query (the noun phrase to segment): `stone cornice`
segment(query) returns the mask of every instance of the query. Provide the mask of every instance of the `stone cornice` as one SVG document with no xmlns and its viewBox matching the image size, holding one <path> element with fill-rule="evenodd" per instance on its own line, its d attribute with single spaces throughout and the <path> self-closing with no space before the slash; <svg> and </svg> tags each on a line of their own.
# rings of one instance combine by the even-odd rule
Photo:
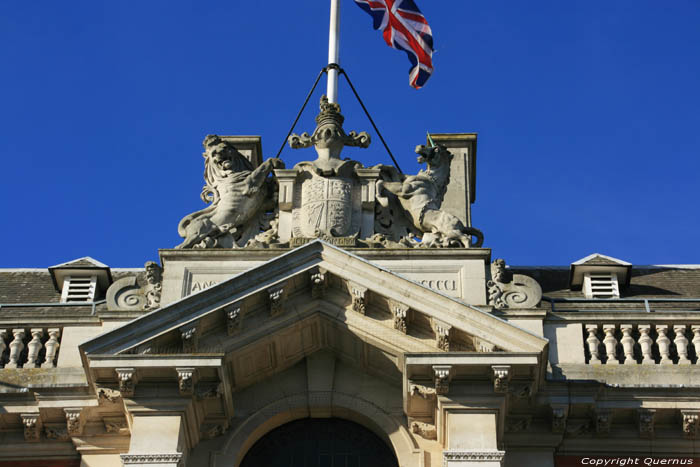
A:
<svg viewBox="0 0 700 467">
<path fill-rule="evenodd" d="M 140 464 L 179 464 L 182 458 L 182 453 L 167 453 L 165 454 L 122 454 L 120 455 L 123 465 Z"/>
<path fill-rule="evenodd" d="M 492 462 L 497 462 L 502 463 L 503 459 L 505 455 L 505 451 L 493 450 L 474 451 L 464 450 L 445 450 L 443 453 L 443 466 L 446 467 L 451 463 Z"/>
</svg>

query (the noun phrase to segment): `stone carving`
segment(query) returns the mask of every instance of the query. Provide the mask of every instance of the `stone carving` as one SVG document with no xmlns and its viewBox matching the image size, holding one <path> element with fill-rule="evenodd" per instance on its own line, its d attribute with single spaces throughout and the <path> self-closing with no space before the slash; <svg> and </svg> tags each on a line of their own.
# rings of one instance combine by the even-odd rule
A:
<svg viewBox="0 0 700 467">
<path fill-rule="evenodd" d="M 103 421 L 106 433 L 124 434 L 128 433 L 128 425 L 126 419 L 123 417 L 104 417 Z"/>
<path fill-rule="evenodd" d="M 7 347 L 6 341 L 7 337 L 7 330 L 5 329 L 0 329 L 0 361 Z"/>
<path fill-rule="evenodd" d="M 285 283 L 281 283 L 271 287 L 267 289 L 270 311 L 270 316 L 273 317 L 277 316 L 283 313 L 284 309 L 285 293 Z"/>
<path fill-rule="evenodd" d="M 28 352 L 27 355 L 27 360 L 23 366 L 25 368 L 37 368 L 37 361 L 40 351 L 43 347 L 41 340 L 44 334 L 43 329 L 39 328 L 31 329 L 30 332 L 32 337 L 31 341 L 27 345 Z"/>
<path fill-rule="evenodd" d="M 340 160 L 340 155 L 344 146 L 352 146 L 366 148 L 370 145 L 371 137 L 365 132 L 358 133 L 351 131 L 349 135 L 345 133 L 342 127 L 344 119 L 340 112 L 340 106 L 336 103 L 329 103 L 325 94 L 320 101 L 320 114 L 315 118 L 317 125 L 311 137 L 306 132 L 301 135 L 291 134 L 288 140 L 289 144 L 293 149 L 314 147 L 318 155 L 318 160 L 307 164 L 313 167 L 313 171 L 326 176 L 343 173 L 346 167 L 355 167 L 358 163 L 354 161 Z"/>
<path fill-rule="evenodd" d="M 564 433 L 567 424 L 568 410 L 566 407 L 552 407 L 552 433 Z"/>
<path fill-rule="evenodd" d="M 688 439 L 696 439 L 698 432 L 698 423 L 700 419 L 700 411 L 694 410 L 682 410 L 681 413 L 683 421 L 682 427 L 683 431 L 684 437 Z"/>
<path fill-rule="evenodd" d="M 20 414 L 21 421 L 24 428 L 24 435 L 25 441 L 32 442 L 38 442 L 40 438 L 41 429 L 42 425 L 39 413 L 31 413 L 27 414 Z"/>
<path fill-rule="evenodd" d="M 193 353 L 197 352 L 198 348 L 199 334 L 199 325 L 195 322 L 182 327 L 180 329 L 182 344 L 182 349 L 183 353 Z"/>
<path fill-rule="evenodd" d="M 525 416 L 512 416 L 506 417 L 505 422 L 505 432 L 518 432 L 525 431 L 529 430 L 532 420 L 532 416 L 527 415 Z"/>
<path fill-rule="evenodd" d="M 122 397 L 121 393 L 117 390 L 106 388 L 99 388 L 97 391 L 98 403 L 103 404 L 104 402 L 115 403 L 119 401 Z"/>
<path fill-rule="evenodd" d="M 509 388 L 509 383 L 511 376 L 511 369 L 510 365 L 492 365 L 493 378 L 493 382 L 494 392 L 499 393 L 507 393 Z"/>
<path fill-rule="evenodd" d="M 432 327 L 436 337 L 436 344 L 439 349 L 448 352 L 450 349 L 450 332 L 453 327 L 432 317 L 431 321 Z"/>
<path fill-rule="evenodd" d="M 283 161 L 275 158 L 267 160 L 256 168 L 232 145 L 216 135 L 208 135 L 203 142 L 205 163 L 205 184 L 201 197 L 205 202 L 212 203 L 209 207 L 189 215 L 182 219 L 178 226 L 178 234 L 185 239 L 177 248 L 233 248 L 242 247 L 260 233 L 265 213 L 274 209 L 274 182 L 267 177 L 273 169 L 284 167 Z"/>
<path fill-rule="evenodd" d="M 196 370 L 195 368 L 177 368 L 176 371 L 177 371 L 178 385 L 180 395 L 185 396 L 192 396 L 194 393 L 195 376 Z"/>
<path fill-rule="evenodd" d="M 451 374 L 451 365 L 433 365 L 434 376 L 435 390 L 437 395 L 446 395 L 449 391 L 449 386 Z"/>
<path fill-rule="evenodd" d="M 367 294 L 368 290 L 367 288 L 351 282 L 349 282 L 348 285 L 352 300 L 351 307 L 353 311 L 363 314 L 366 314 Z"/>
<path fill-rule="evenodd" d="M 613 416 L 612 410 L 608 409 L 599 409 L 595 411 L 595 419 L 596 433 L 609 435 Z"/>
<path fill-rule="evenodd" d="M 585 327 L 588 336 L 586 340 L 587 345 L 590 356 L 588 363 L 591 364 L 602 364 L 599 354 L 599 350 L 601 343 L 597 336 L 598 330 L 598 324 L 586 324 Z"/>
<path fill-rule="evenodd" d="M 60 336 L 61 330 L 58 328 L 49 328 L 48 331 L 49 338 L 45 344 L 45 348 L 46 350 L 44 363 L 40 366 L 43 368 L 52 368 L 55 366 L 54 363 L 58 349 L 60 346 L 58 340 Z"/>
<path fill-rule="evenodd" d="M 226 319 L 227 329 L 227 335 L 232 336 L 239 332 L 242 326 L 242 304 L 238 302 L 226 306 L 224 309 Z"/>
<path fill-rule="evenodd" d="M 487 301 L 497 309 L 512 308 L 534 308 L 540 303 L 542 295 L 542 291 L 539 283 L 531 277 L 519 274 L 512 274 L 506 267 L 505 259 L 496 259 L 491 266 L 491 279 L 487 283 L 489 297 Z"/>
<path fill-rule="evenodd" d="M 210 425 L 202 427 L 201 434 L 201 439 L 211 439 L 219 436 L 225 433 L 227 429 L 227 427 L 221 424 L 217 424 L 215 425 Z"/>
<path fill-rule="evenodd" d="M 616 365 L 620 363 L 617 359 L 617 347 L 618 343 L 615 336 L 616 326 L 613 324 L 607 324 L 603 326 L 603 331 L 605 335 L 603 342 L 606 352 L 607 358 L 606 365 Z"/>
<path fill-rule="evenodd" d="M 411 384 L 409 392 L 411 395 L 420 397 L 427 400 L 435 398 L 436 394 L 436 389 L 419 384 Z"/>
<path fill-rule="evenodd" d="M 70 435 L 66 428 L 58 426 L 45 426 L 44 431 L 46 438 L 59 441 L 66 441 L 70 439 Z"/>
<path fill-rule="evenodd" d="M 146 302 L 144 308 L 148 310 L 155 309 L 160 306 L 160 300 L 162 285 L 162 268 L 156 263 L 152 261 L 145 262 L 145 266 L 147 284 L 144 288 L 144 293 Z"/>
<path fill-rule="evenodd" d="M 473 335 L 472 339 L 473 345 L 477 352 L 486 353 L 494 352 L 498 349 L 494 344 L 479 337 Z"/>
<path fill-rule="evenodd" d="M 685 335 L 686 331 L 686 325 L 674 325 L 673 330 L 675 335 L 674 342 L 676 349 L 678 357 L 678 364 L 689 364 L 691 363 L 688 357 L 688 340 Z"/>
<path fill-rule="evenodd" d="M 164 454 L 120 454 L 123 465 L 130 465 L 135 464 L 138 466 L 156 464 L 166 464 L 172 466 L 179 466 L 182 458 L 182 453 L 168 453 Z"/>
<path fill-rule="evenodd" d="M 199 383 L 196 388 L 196 398 L 199 400 L 211 399 L 215 399 L 220 397 L 222 393 L 222 383 L 209 383 L 207 384 Z"/>
<path fill-rule="evenodd" d="M 133 368 L 116 368 L 115 370 L 119 383 L 119 391 L 123 397 L 133 397 L 137 378 L 136 375 L 136 370 Z"/>
<path fill-rule="evenodd" d="M 392 206 L 398 207 L 397 212 L 403 212 L 414 229 L 411 235 L 400 238 L 399 242 L 406 246 L 435 247 L 454 247 L 467 248 L 471 246 L 478 247 L 483 244 L 483 234 L 477 229 L 465 226 L 457 217 L 440 209 L 450 177 L 450 162 L 453 156 L 443 145 L 416 146 L 419 164 L 426 163 L 427 168 L 412 176 L 401 176 L 394 168 L 384 167 L 383 179 L 377 182 L 377 198 L 382 208 L 393 211 Z M 380 225 L 374 227 L 381 233 L 390 234 L 391 230 L 387 229 L 387 225 L 393 222 L 391 214 L 387 215 L 380 211 L 377 217 Z M 421 238 L 419 242 L 413 239 L 414 235 Z"/>
<path fill-rule="evenodd" d="M 393 300 L 389 300 L 389 305 L 391 312 L 393 316 L 393 323 L 394 329 L 398 330 L 406 335 L 407 332 L 407 324 L 408 312 L 409 308 L 407 305 L 397 302 Z"/>
<path fill-rule="evenodd" d="M 326 288 L 328 284 L 327 279 L 327 272 L 324 268 L 315 267 L 310 272 L 311 292 L 312 298 L 321 298 L 324 294 Z"/>
<path fill-rule="evenodd" d="M 5 368 L 16 368 L 18 367 L 20 355 L 24 348 L 25 347 L 23 342 L 25 335 L 24 329 L 13 329 L 12 331 L 14 339 L 9 343 L 10 349 L 9 362 L 5 366 Z"/>
<path fill-rule="evenodd" d="M 64 408 L 64 412 L 66 417 L 66 421 L 67 431 L 70 436 L 78 436 L 82 434 L 83 428 L 83 424 L 84 420 L 81 416 L 82 410 L 81 408 Z"/>
<path fill-rule="evenodd" d="M 156 263 L 152 261 L 145 262 L 146 284 L 140 286 L 136 276 L 128 276 L 120 279 L 111 284 L 106 293 L 107 306 L 109 310 L 150 310 L 157 309 L 160 305 L 160 299 L 162 287 L 162 268 Z"/>
<path fill-rule="evenodd" d="M 484 464 L 489 465 L 502 464 L 506 452 L 497 450 L 485 451 L 472 451 L 450 450 L 443 450 L 444 467 L 458 463 L 474 463 L 475 465 Z"/>
<path fill-rule="evenodd" d="M 638 417 L 639 431 L 640 437 L 645 438 L 649 438 L 653 437 L 654 433 L 654 422 L 656 410 L 652 409 L 638 409 Z"/>
<path fill-rule="evenodd" d="M 437 430 L 434 424 L 427 423 L 419 421 L 413 421 L 411 424 L 411 431 L 416 434 L 426 439 L 433 440 L 437 440 Z"/>
</svg>

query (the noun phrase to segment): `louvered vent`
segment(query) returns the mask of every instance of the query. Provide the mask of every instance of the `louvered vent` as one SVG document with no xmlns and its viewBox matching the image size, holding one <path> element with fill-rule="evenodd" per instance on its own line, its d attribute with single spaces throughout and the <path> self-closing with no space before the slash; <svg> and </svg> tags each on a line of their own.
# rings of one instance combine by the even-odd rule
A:
<svg viewBox="0 0 700 467">
<path fill-rule="evenodd" d="M 584 281 L 583 288 L 586 298 L 598 298 L 603 299 L 618 298 L 620 297 L 617 274 L 613 273 L 598 273 L 588 272 L 584 274 Z"/>
<path fill-rule="evenodd" d="M 89 302 L 94 300 L 96 289 L 97 276 L 77 277 L 67 276 L 64 281 L 61 300 L 63 302 Z"/>
</svg>

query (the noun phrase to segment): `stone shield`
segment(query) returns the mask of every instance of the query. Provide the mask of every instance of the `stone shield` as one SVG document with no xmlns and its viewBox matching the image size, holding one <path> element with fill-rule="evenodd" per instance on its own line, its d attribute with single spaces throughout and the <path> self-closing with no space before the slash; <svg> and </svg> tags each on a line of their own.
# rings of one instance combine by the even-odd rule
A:
<svg viewBox="0 0 700 467">
<path fill-rule="evenodd" d="M 352 229 L 352 219 L 353 203 L 352 196 L 353 184 L 351 180 L 337 177 L 323 177 L 315 175 L 310 179 L 305 181 L 302 186 L 301 195 L 301 216 L 303 220 L 299 226 L 303 236 L 314 237 L 321 233 L 328 233 L 335 237 L 340 237 L 353 234 Z"/>
</svg>

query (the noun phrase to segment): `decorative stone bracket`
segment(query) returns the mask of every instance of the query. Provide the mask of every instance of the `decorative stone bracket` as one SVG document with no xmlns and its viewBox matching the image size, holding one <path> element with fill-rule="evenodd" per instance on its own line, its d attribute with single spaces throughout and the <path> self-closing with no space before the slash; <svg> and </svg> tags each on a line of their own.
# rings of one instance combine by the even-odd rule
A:
<svg viewBox="0 0 700 467">
<path fill-rule="evenodd" d="M 182 348 L 183 353 L 195 353 L 198 349 L 200 329 L 198 322 L 194 322 L 187 325 L 183 326 L 179 329 L 181 334 Z"/>
<path fill-rule="evenodd" d="M 433 367 L 435 386 L 435 390 L 437 395 L 446 395 L 449 391 L 449 386 L 451 379 L 451 373 L 452 365 L 434 365 Z"/>
<path fill-rule="evenodd" d="M 352 301 L 351 307 L 353 311 L 363 314 L 366 314 L 367 296 L 368 289 L 365 287 L 352 282 L 348 282 L 348 286 Z"/>
<path fill-rule="evenodd" d="M 683 422 L 682 426 L 684 437 L 688 439 L 696 439 L 698 434 L 698 428 L 700 417 L 700 411 L 696 410 L 681 410 L 681 413 Z"/>
<path fill-rule="evenodd" d="M 32 442 L 36 442 L 40 441 L 40 437 L 42 425 L 42 422 L 39 413 L 25 413 L 20 415 L 21 419 L 24 429 L 24 437 L 25 441 Z"/>
<path fill-rule="evenodd" d="M 119 391 L 123 397 L 133 397 L 135 391 L 135 387 L 137 383 L 137 374 L 135 368 L 116 368 L 115 371 L 116 372 L 119 384 Z"/>
<path fill-rule="evenodd" d="M 227 335 L 232 336 L 240 332 L 242 325 L 243 316 L 242 309 L 242 302 L 235 302 L 224 307 L 223 311 L 225 316 L 227 328 Z"/>
<path fill-rule="evenodd" d="M 564 433 L 566 428 L 567 421 L 568 415 L 568 406 L 552 406 L 551 410 L 552 420 L 552 433 Z"/>
<path fill-rule="evenodd" d="M 512 374 L 510 365 L 492 365 L 494 392 L 499 393 L 507 393 L 509 388 L 509 384 Z"/>
<path fill-rule="evenodd" d="M 178 380 L 178 386 L 180 395 L 185 396 L 192 396 L 194 393 L 194 386 L 196 381 L 197 372 L 195 368 L 191 367 L 185 368 L 176 368 Z"/>
<path fill-rule="evenodd" d="M 64 412 L 66 417 L 66 423 L 68 435 L 73 436 L 77 436 L 82 435 L 84 425 L 85 421 L 85 418 L 81 416 L 82 412 L 82 408 L 64 408 Z"/>
<path fill-rule="evenodd" d="M 406 335 L 407 331 L 407 326 L 409 306 L 394 300 L 389 300 L 389 306 L 393 316 L 393 323 L 394 329 L 398 330 Z"/>
<path fill-rule="evenodd" d="M 312 298 L 322 298 L 328 285 L 328 273 L 324 268 L 316 267 L 309 271 L 310 276 L 311 288 L 311 292 Z"/>
<path fill-rule="evenodd" d="M 656 410 L 654 409 L 638 409 L 638 421 L 639 431 L 640 437 L 645 438 L 650 438 L 654 436 L 654 426 Z"/>
<path fill-rule="evenodd" d="M 275 317 L 282 314 L 284 311 L 284 303 L 286 299 L 286 282 L 282 282 L 267 289 L 270 311 L 270 316 Z"/>
<path fill-rule="evenodd" d="M 594 413 L 595 419 L 595 426 L 597 434 L 606 435 L 610 433 L 611 423 L 612 425 L 613 413 L 610 409 L 597 408 Z"/>
<path fill-rule="evenodd" d="M 441 350 L 446 351 L 446 352 L 450 350 L 450 333 L 452 326 L 448 324 L 431 317 L 431 325 L 435 334 L 436 338 L 436 346 Z"/>
</svg>

